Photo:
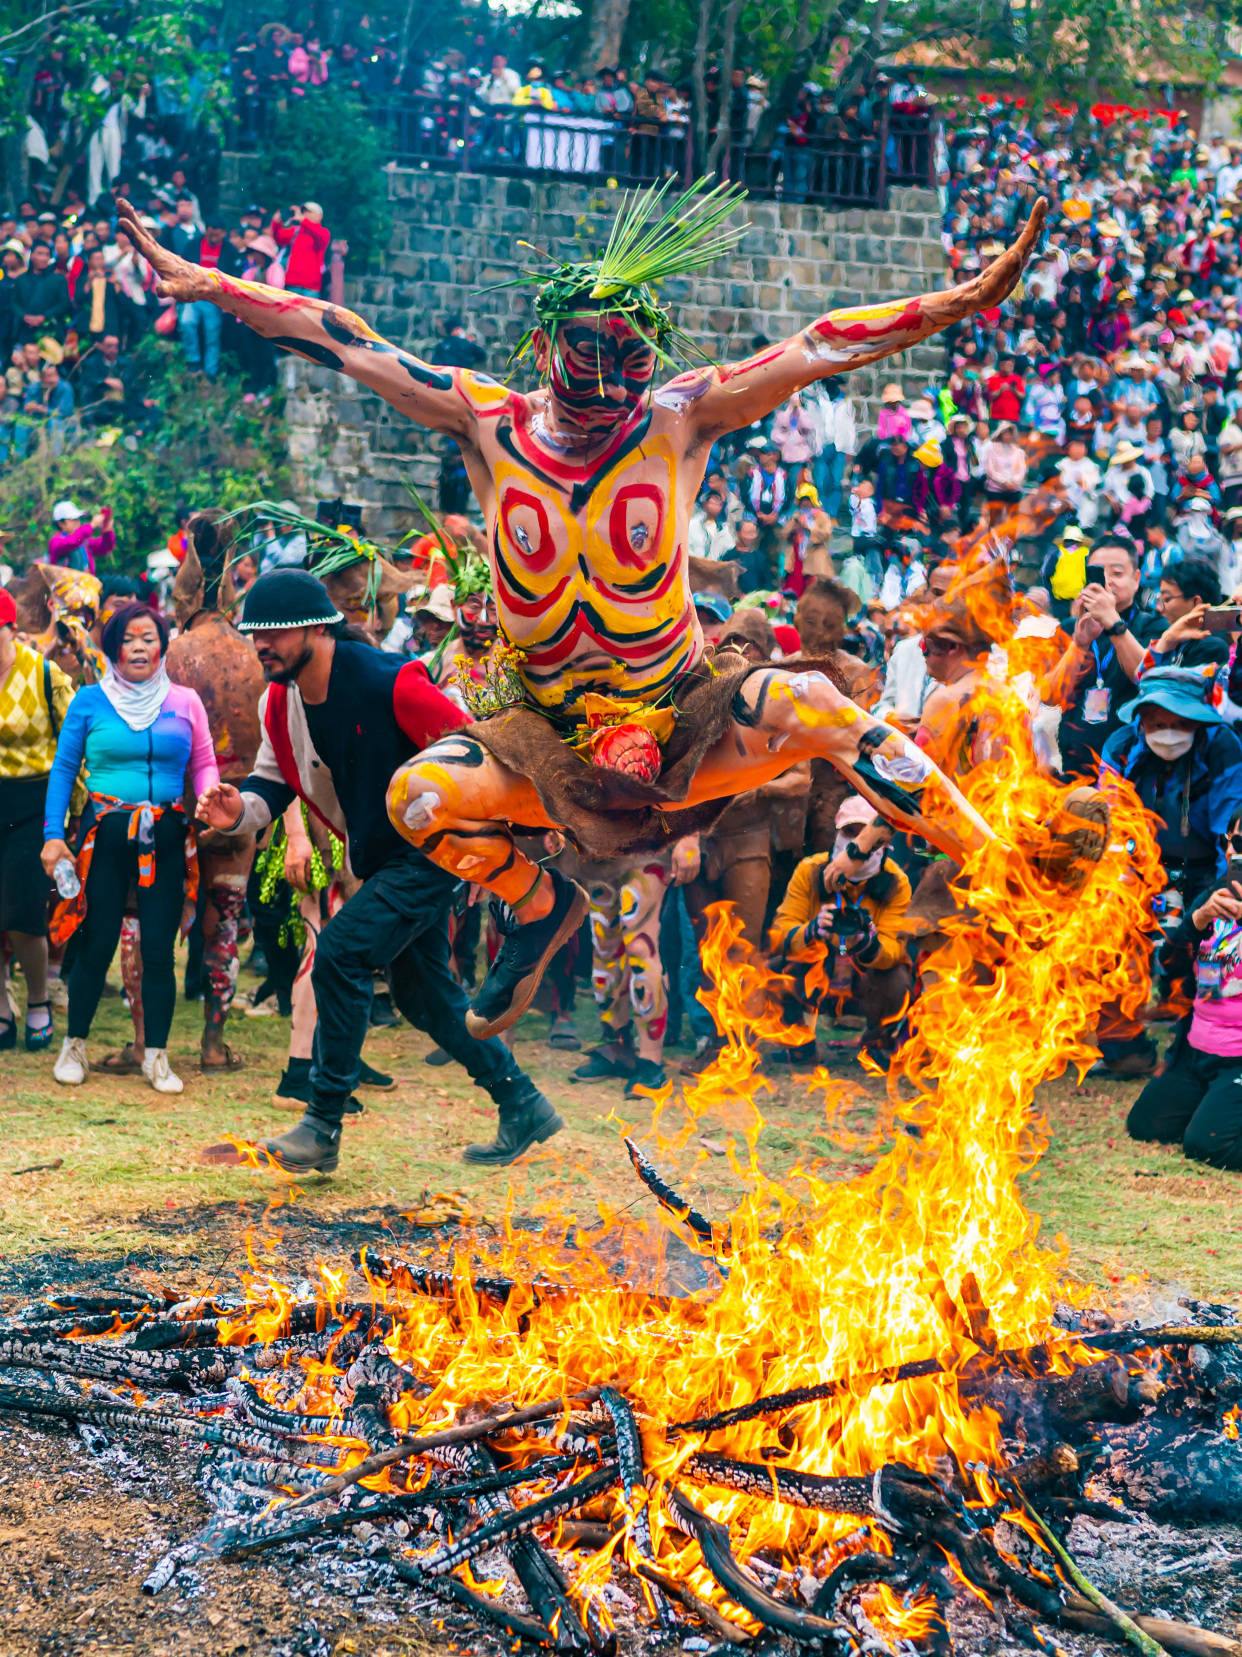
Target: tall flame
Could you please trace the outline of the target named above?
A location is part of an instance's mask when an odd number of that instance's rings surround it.
[[[1043,1244],[1020,1185],[1047,1146],[1047,1129],[1032,1108],[1039,1085],[1095,1058],[1091,1035],[1106,1003],[1134,1007],[1147,988],[1140,969],[1160,869],[1146,814],[1124,783],[1114,791],[1112,840],[1086,891],[1068,900],[1034,874],[1029,853],[1046,849],[1064,789],[1039,771],[1016,699],[981,690],[981,710],[1005,738],[965,783],[967,795],[1002,837],[969,860],[958,884],[966,906],[933,959],[889,1078],[882,1125],[888,1146],[867,1172],[843,1182],[809,1160],[780,1182],[762,1168],[761,1062],[756,1039],[795,1040],[775,1014],[772,977],[743,945],[730,911],[715,913],[703,955],[716,987],[709,998],[727,1045],[684,1100],[658,1099],[650,1132],[657,1156],[677,1159],[705,1117],[725,1118],[745,1149],[734,1157],[741,1198],[728,1220],[727,1278],[683,1299],[635,1286],[634,1260],[644,1245],[633,1224],[605,1211],[593,1230],[564,1215],[545,1214],[540,1232],[511,1223],[499,1244],[477,1232],[462,1236],[446,1296],[421,1295],[370,1278],[395,1320],[388,1350],[418,1380],[393,1412],[393,1425],[431,1431],[495,1401],[519,1406],[598,1385],[616,1385],[636,1409],[651,1488],[645,1511],[654,1565],[745,1628],[747,1616],[726,1601],[667,1503],[670,1484],[698,1477],[692,1459],[706,1448],[737,1459],[827,1475],[865,1475],[891,1461],[930,1471],[944,1457],[996,1466],[1004,1460],[996,1415],[963,1390],[958,1372],[965,1360],[1055,1336],[1065,1366],[1088,1354],[1051,1325],[1054,1302],[1071,1291],[1064,1254]],[[860,1546],[858,1519],[782,1503],[774,1487],[763,1495],[711,1486],[695,1498],[714,1519],[728,1522],[740,1558],[773,1549],[792,1567]],[[751,1418],[714,1433],[663,1431],[786,1389],[838,1380],[829,1397],[776,1416]],[[907,1633],[930,1613],[877,1588],[867,1602],[876,1624]],[[643,1499],[616,1492],[592,1510],[623,1528],[622,1554],[632,1561]],[[877,1385],[875,1371],[924,1357],[943,1360],[944,1373]],[[578,1573],[578,1592],[595,1597],[608,1577],[615,1542]],[[324,1408],[331,1397],[308,1371],[301,1408]],[[515,1280],[505,1301],[475,1286],[478,1274]],[[830,1127],[843,1084],[820,1073]],[[866,1547],[887,1549],[881,1531],[862,1532]]]

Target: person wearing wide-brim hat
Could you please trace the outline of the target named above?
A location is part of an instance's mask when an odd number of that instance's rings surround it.
[[[202,794],[197,815],[210,827],[231,834],[258,832],[299,798],[344,841],[360,889],[320,932],[312,974],[318,1020],[310,1082],[311,1100],[299,1125],[264,1145],[273,1162],[292,1173],[332,1172],[338,1164],[342,1119],[353,1109],[376,969],[386,970],[397,1007],[415,1027],[428,1031],[497,1103],[500,1127],[492,1144],[467,1147],[466,1161],[503,1166],[562,1127],[562,1119],[498,1039],[478,1040],[465,1030],[466,996],[449,969],[448,912],[458,881],[398,836],[386,812],[387,791],[394,773],[422,748],[464,725],[462,713],[430,681],[425,665],[337,636],[343,619],[320,582],[307,571],[279,567],[259,577],[247,593],[238,629],[252,635],[269,686],[261,704],[263,739],[253,772],[237,787],[225,783]]]
[[[1151,667],[1139,682],[1136,695],[1118,710],[1123,724],[1107,738],[1101,753],[1101,774],[1122,776],[1132,783],[1145,807],[1157,818],[1157,841],[1168,882],[1188,898],[1214,876],[1220,837],[1242,805],[1242,743],[1218,710],[1217,665]]]

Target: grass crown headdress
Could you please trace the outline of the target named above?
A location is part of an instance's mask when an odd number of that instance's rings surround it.
[[[727,226],[725,222],[745,197],[745,191],[729,183],[706,187],[707,179],[699,179],[681,199],[666,200],[675,183],[670,178],[659,185],[625,193],[603,253],[588,261],[560,263],[552,272],[528,271],[515,279],[515,285],[539,285],[535,303],[536,325],[550,337],[565,320],[586,310],[622,315],[665,363],[672,361],[666,346],[695,350],[695,343],[677,329],[653,290],[664,280],[704,269],[733,250],[748,225]],[[531,328],[513,353],[518,361],[529,351],[535,330]]]

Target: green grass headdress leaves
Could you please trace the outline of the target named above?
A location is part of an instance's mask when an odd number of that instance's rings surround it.
[[[676,329],[654,290],[668,278],[700,271],[734,250],[747,225],[726,226],[726,221],[746,195],[735,185],[719,184],[706,189],[707,179],[701,179],[681,199],[669,199],[675,183],[671,178],[656,186],[626,193],[602,255],[587,261],[561,264],[549,272],[529,271],[514,280],[518,284],[539,286],[535,307],[537,326],[549,335],[574,314],[603,311],[623,315],[666,363],[672,361],[666,346],[674,342],[679,349],[696,349],[692,341]],[[533,327],[518,345],[513,357],[518,360],[530,349]]]

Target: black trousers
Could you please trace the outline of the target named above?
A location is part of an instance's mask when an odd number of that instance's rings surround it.
[[[338,1123],[359,1074],[361,1051],[368,1027],[374,971],[385,970],[397,1008],[410,1023],[431,1035],[486,1091],[521,1073],[509,1049],[499,1039],[476,1040],[464,1028],[468,999],[449,968],[448,915],[456,879],[415,852],[394,859],[366,881],[320,933],[311,976],[318,1016],[311,1070],[315,1115]]]
[[[82,925],[71,940],[71,963],[68,975],[68,1036],[87,1038],[119,939],[131,882],[137,887],[137,913],[141,936],[142,992],[147,1050],[166,1048],[175,1004],[174,949],[185,897],[185,818],[179,811],[167,810],[154,825],[155,868],[152,886],[139,886],[139,847],[128,839],[129,814],[122,811],[106,813],[98,825],[86,888],[86,914]]]
[[[1163,1075],[1148,1082],[1132,1107],[1127,1120],[1127,1131],[1134,1139],[1170,1144],[1180,1142],[1187,1156],[1222,1168],[1242,1169],[1242,1058],[1218,1057],[1180,1043],[1177,1057]]]

